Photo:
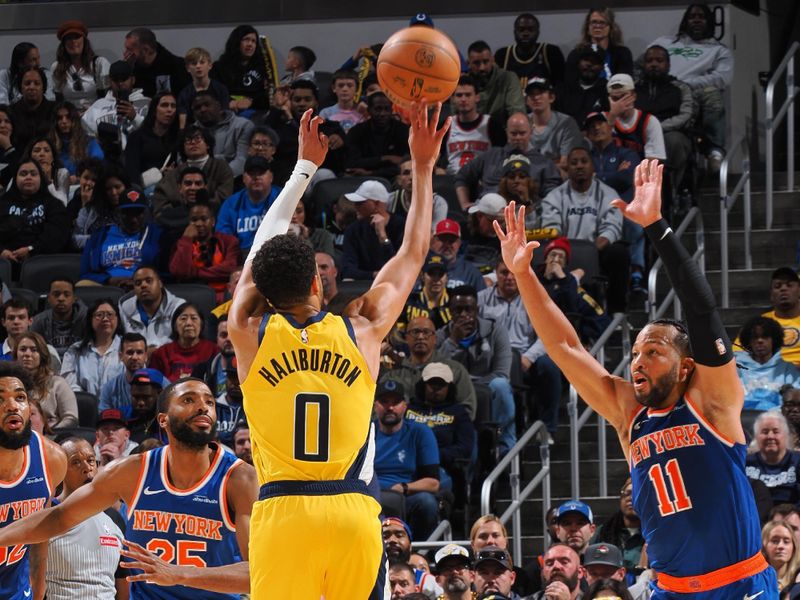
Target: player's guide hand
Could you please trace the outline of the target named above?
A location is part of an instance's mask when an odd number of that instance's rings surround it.
[[[121,555],[132,560],[120,562],[120,566],[129,569],[138,569],[144,572],[126,577],[127,582],[144,582],[164,586],[171,586],[180,584],[180,568],[165,561],[138,544],[127,540],[122,540],[126,547],[121,550]]]

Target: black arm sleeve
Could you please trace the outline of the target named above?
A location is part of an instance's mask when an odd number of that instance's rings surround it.
[[[710,286],[695,262],[671,230],[665,220],[662,219],[644,229],[663,261],[673,287],[683,306],[694,359],[699,364],[712,367],[725,365],[733,358],[731,343],[716,307],[714,296]]]

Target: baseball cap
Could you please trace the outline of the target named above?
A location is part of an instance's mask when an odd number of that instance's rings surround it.
[[[123,191],[119,198],[118,209],[145,209],[148,205],[146,196],[141,190],[135,187],[130,187]]]
[[[800,278],[795,270],[789,267],[781,267],[772,272],[771,276],[771,280],[778,280],[785,281],[796,282],[800,281]]]
[[[399,381],[391,379],[386,379],[379,383],[376,390],[375,397],[377,399],[385,395],[392,394],[400,397],[404,400],[407,400],[405,386]]]
[[[435,555],[435,566],[437,571],[438,571],[443,561],[446,560],[452,559],[468,566],[471,562],[468,550],[462,546],[450,543],[444,546],[437,551]]]
[[[451,219],[443,219],[437,223],[434,231],[434,235],[453,235],[460,238],[461,236],[461,232],[460,225],[455,221]]]
[[[618,568],[623,567],[623,560],[622,553],[618,547],[612,544],[601,543],[588,546],[584,554],[583,566],[598,565],[606,565]]]
[[[122,424],[123,426],[127,426],[127,421],[123,418],[121,410],[115,409],[104,409],[100,414],[97,423],[98,428],[105,423],[110,423],[114,422]]]
[[[353,202],[362,202],[368,200],[376,200],[387,204],[389,200],[389,194],[384,185],[378,181],[372,180],[362,182],[355,192],[348,193],[344,194],[347,199]]]
[[[525,94],[530,95],[533,90],[537,90],[554,91],[554,87],[550,81],[546,78],[540,77],[534,77],[529,79],[527,84],[525,88]]]
[[[88,33],[88,28],[81,20],[67,20],[60,25],[57,30],[57,38],[60,42],[66,35],[75,34],[85,37]]]
[[[109,79],[117,81],[123,81],[128,79],[133,76],[133,71],[132,67],[128,62],[121,60],[111,63],[109,70]]]
[[[402,527],[405,531],[409,539],[412,539],[412,533],[410,527],[406,522],[401,519],[397,517],[387,517],[382,521],[381,526],[384,527],[395,525]]]
[[[249,173],[254,172],[263,173],[271,169],[270,162],[266,160],[263,156],[257,155],[252,155],[247,158],[243,169],[245,173]]]
[[[570,500],[560,505],[555,516],[557,522],[566,515],[570,513],[578,513],[584,516],[591,524],[593,521],[593,514],[591,508],[585,503],[578,500]]]
[[[409,26],[421,25],[425,26],[434,27],[433,19],[426,13],[420,12],[411,17],[409,22]]]
[[[530,176],[530,161],[526,156],[518,154],[513,154],[504,160],[502,167],[502,175],[505,176],[514,172],[520,171]]]
[[[501,216],[504,209],[507,205],[506,199],[496,193],[486,193],[472,206],[468,210],[469,214],[481,213],[495,217]]]
[[[607,83],[607,90],[609,93],[617,91],[631,91],[635,89],[634,81],[630,75],[623,73],[617,73],[610,78]]]
[[[433,379],[441,379],[445,381],[445,383],[452,383],[454,378],[452,370],[448,365],[438,362],[432,362],[425,366],[421,374],[422,381],[427,382]]]
[[[582,129],[586,130],[592,122],[601,120],[607,122],[606,116],[601,112],[592,112],[587,114],[583,121],[582,125]]]
[[[485,546],[478,551],[473,564],[473,568],[477,568],[480,563],[492,561],[497,563],[509,570],[513,570],[513,564],[510,555],[507,551],[495,546]]]
[[[435,271],[439,271],[443,273],[447,273],[447,268],[444,257],[440,254],[431,252],[428,256],[423,266],[422,271],[425,273],[430,273]]]
[[[161,372],[152,368],[145,368],[135,371],[131,379],[131,385],[136,384],[154,385],[162,389],[170,383]]]
[[[563,250],[566,254],[567,263],[569,262],[571,255],[571,246],[569,240],[565,237],[561,237],[555,239],[548,243],[544,250],[543,256],[544,260],[550,252],[555,249],[559,249]]]

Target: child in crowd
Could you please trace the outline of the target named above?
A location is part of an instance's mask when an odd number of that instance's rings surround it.
[[[192,76],[192,82],[181,90],[177,100],[180,126],[181,129],[193,121],[191,106],[196,95],[202,91],[209,91],[217,97],[223,107],[227,106],[230,102],[229,91],[224,84],[210,78],[209,74],[213,64],[210,53],[204,48],[195,47],[188,50],[185,56],[186,71]]]
[[[346,133],[355,125],[365,120],[365,116],[358,111],[356,94],[357,84],[357,76],[354,71],[339,70],[334,73],[331,88],[337,99],[337,104],[320,110],[320,116],[326,120],[337,121]]]
[[[311,68],[316,60],[316,55],[310,48],[303,46],[295,46],[289,50],[285,65],[286,75],[280,80],[280,85],[287,86],[298,80],[307,80],[315,82],[315,73]]]

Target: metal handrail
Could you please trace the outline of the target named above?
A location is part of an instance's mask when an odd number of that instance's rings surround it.
[[[774,161],[774,151],[773,144],[775,131],[785,116],[787,119],[787,190],[792,191],[794,187],[794,102],[800,88],[795,86],[794,73],[794,65],[795,55],[800,48],[800,42],[794,42],[789,49],[769,80],[765,94],[766,169],[766,228],[771,229],[773,220]],[[786,74],[786,98],[776,115],[774,111],[774,97],[775,87],[785,70]]]
[[[548,531],[545,517],[546,511],[550,504],[550,478],[549,435],[543,421],[536,421],[517,441],[484,480],[481,490],[481,514],[491,513],[491,493],[495,482],[510,465],[509,480],[511,491],[511,503],[499,518],[503,524],[512,519],[513,554],[516,565],[521,566],[522,552],[522,527],[520,511],[523,503],[541,483],[543,504],[542,519],[543,532]],[[538,436],[540,449],[541,467],[531,481],[520,491],[521,474],[520,465],[520,455],[534,436]],[[546,549],[547,535],[543,535],[543,550]]]
[[[650,320],[661,318],[672,303],[674,308],[674,318],[680,319],[681,311],[680,302],[677,298],[673,286],[665,297],[660,306],[657,304],[656,297],[658,275],[663,265],[663,260],[659,257],[651,268],[648,277],[648,311]],[[692,207],[676,230],[675,235],[680,239],[693,220],[697,220],[697,225],[694,233],[697,248],[693,255],[693,259],[699,262],[701,272],[705,273],[705,241],[702,214],[698,207]]]
[[[752,269],[751,237],[752,229],[751,204],[751,169],[748,139],[744,136],[740,136],[734,143],[722,162],[719,170],[720,186],[720,241],[721,263],[721,302],[722,308],[729,308],[729,256],[728,233],[728,214],[735,204],[743,190],[744,212],[744,245],[745,267],[748,271]],[[728,194],[728,175],[730,164],[738,149],[741,153],[741,175],[733,190]]]
[[[425,541],[412,542],[412,547],[417,548],[431,548],[443,546],[450,543],[453,543],[452,536],[452,526],[448,519],[443,519]],[[454,543],[462,544],[463,540]],[[469,545],[469,540],[465,542]]]
[[[571,485],[573,498],[580,498],[580,471],[579,448],[579,433],[594,412],[592,408],[588,407],[578,416],[578,396],[577,391],[570,383],[568,406],[567,405],[570,422]],[[605,358],[605,345],[618,326],[622,328],[623,357],[611,375],[618,375],[622,373],[630,358],[630,328],[626,315],[622,313],[616,313],[611,323],[604,331],[588,352],[603,365]],[[600,496],[607,496],[607,457],[605,419],[598,415],[598,451],[600,490]]]

